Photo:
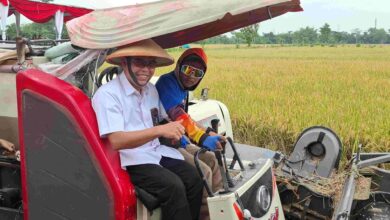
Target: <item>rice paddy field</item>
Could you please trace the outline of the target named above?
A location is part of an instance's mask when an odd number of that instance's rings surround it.
[[[199,88],[209,87],[209,97],[221,101],[226,104],[229,109],[232,119],[234,136],[237,142],[266,147],[284,152],[289,154],[297,137],[305,128],[316,125],[329,127],[338,134],[344,145],[343,156],[344,162],[349,159],[356,146],[361,143],[365,152],[375,151],[386,152],[390,151],[390,46],[351,46],[323,47],[319,46],[297,47],[267,46],[255,45],[249,48],[242,44],[238,49],[235,45],[204,45],[209,58],[208,71]],[[183,50],[178,49],[168,51],[177,59]],[[164,73],[174,68],[170,67],[159,69],[157,74]],[[200,88],[194,93],[199,96]]]

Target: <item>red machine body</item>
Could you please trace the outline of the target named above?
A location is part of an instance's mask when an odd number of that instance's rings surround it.
[[[108,143],[99,137],[97,122],[89,98],[81,90],[62,80],[34,69],[18,73],[17,80],[18,113],[21,154],[21,170],[24,219],[47,219],[53,216],[60,216],[72,218],[73,212],[78,219],[86,218],[91,219],[97,216],[101,219],[129,220],[136,218],[136,198],[134,190],[127,173],[120,166],[118,153],[111,148]],[[97,214],[83,213],[93,211]]]

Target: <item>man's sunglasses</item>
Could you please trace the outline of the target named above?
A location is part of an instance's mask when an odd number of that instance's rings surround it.
[[[133,64],[139,68],[143,68],[146,67],[151,68],[155,68],[157,64],[157,62],[153,59],[136,58],[132,58],[131,61]]]
[[[202,78],[204,76],[205,72],[203,70],[187,65],[182,65],[181,68],[181,72],[185,75],[197,78]]]

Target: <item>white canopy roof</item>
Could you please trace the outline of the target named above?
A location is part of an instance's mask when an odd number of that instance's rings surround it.
[[[275,17],[290,11],[301,11],[300,0],[225,0],[221,1],[199,0],[162,0],[144,4],[123,6],[124,0],[119,1],[111,1],[118,5],[123,5],[120,7],[96,10],[88,14],[70,21],[66,24],[70,38],[73,44],[86,48],[95,49],[100,49],[117,47],[148,38],[152,38],[164,48],[172,47],[204,39],[224,33],[271,18]]]

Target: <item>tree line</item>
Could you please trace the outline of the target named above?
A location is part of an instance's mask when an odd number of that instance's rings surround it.
[[[201,44],[247,44],[249,47],[252,44],[291,44],[302,45],[325,44],[390,44],[390,29],[386,31],[385,29],[370,28],[365,31],[359,29],[355,29],[350,32],[342,31],[336,31],[332,30],[329,24],[325,23],[321,28],[317,29],[310,27],[301,28],[296,31],[290,31],[286,33],[274,34],[276,33],[271,32],[260,35],[258,34],[259,24],[254,25],[243,28],[238,31],[232,32],[230,36],[226,35],[221,35],[198,42]]]
[[[50,39],[54,40],[56,36],[54,21],[55,20],[52,20],[46,23],[30,23],[21,25],[20,30],[20,36],[35,40],[36,39]],[[16,25],[17,24],[13,23],[9,25],[7,25],[6,33],[8,40],[15,40],[16,36],[17,36]],[[68,34],[65,27],[64,27],[62,35],[62,39],[66,39],[68,38]]]

